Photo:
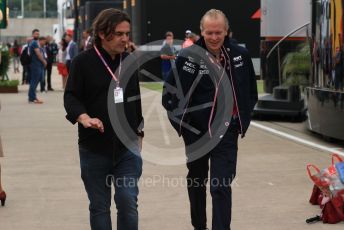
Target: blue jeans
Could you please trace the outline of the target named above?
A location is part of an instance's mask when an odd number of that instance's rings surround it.
[[[170,71],[171,70],[164,72],[162,72],[163,81],[165,82],[168,78]]]
[[[112,230],[112,224],[110,215],[111,197],[111,186],[114,185],[115,191],[114,198],[117,210],[117,230],[138,230],[138,212],[137,210],[138,182],[142,172],[142,160],[140,156],[128,151],[119,157],[114,162],[112,154],[104,153],[95,153],[79,145],[81,176],[90,202],[89,206],[90,216],[90,225],[92,230]]]
[[[37,99],[36,93],[36,89],[38,84],[41,80],[43,76],[44,70],[43,66],[41,67],[42,66],[31,65],[30,68],[30,83],[28,97],[29,97],[29,101],[33,101]]]

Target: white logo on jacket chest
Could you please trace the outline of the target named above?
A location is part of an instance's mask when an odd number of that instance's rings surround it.
[[[240,56],[235,57],[234,56],[233,61],[236,62],[242,61],[242,56],[240,55]]]
[[[241,62],[237,64],[234,64],[234,67],[237,68],[242,67],[243,66],[243,62]]]
[[[209,74],[209,70],[206,65],[205,65],[203,61],[201,61],[199,72],[200,75],[208,75]]]
[[[234,64],[233,62],[235,68],[237,68],[242,67],[244,63],[243,62],[241,54],[240,56],[234,57],[233,60]]]
[[[195,65],[193,63],[186,61],[184,64],[183,68],[181,68],[185,71],[189,73],[194,74],[196,66],[195,68]]]

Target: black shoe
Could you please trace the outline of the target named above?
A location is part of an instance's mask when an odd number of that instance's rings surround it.
[[[48,88],[48,91],[54,91],[54,89],[52,88]]]

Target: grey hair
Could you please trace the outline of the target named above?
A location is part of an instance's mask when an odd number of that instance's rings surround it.
[[[213,19],[217,19],[217,18],[221,17],[223,18],[225,23],[225,28],[227,32],[229,28],[229,23],[227,18],[225,14],[220,10],[214,9],[210,9],[212,10],[208,10],[202,17],[200,23],[200,30],[203,31],[203,26],[205,18],[209,17],[209,18]]]

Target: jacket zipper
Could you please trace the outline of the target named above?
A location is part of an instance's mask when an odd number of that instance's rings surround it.
[[[232,67],[230,57],[227,52],[225,48],[223,46],[223,48],[225,52],[227,57],[228,57],[229,67],[230,75],[231,79],[231,83],[233,91],[234,99],[235,99],[235,103],[237,110],[239,122],[241,133],[241,135],[245,135],[243,134],[243,130],[240,114],[240,110],[237,102],[237,98],[235,89],[233,81],[232,71]]]

